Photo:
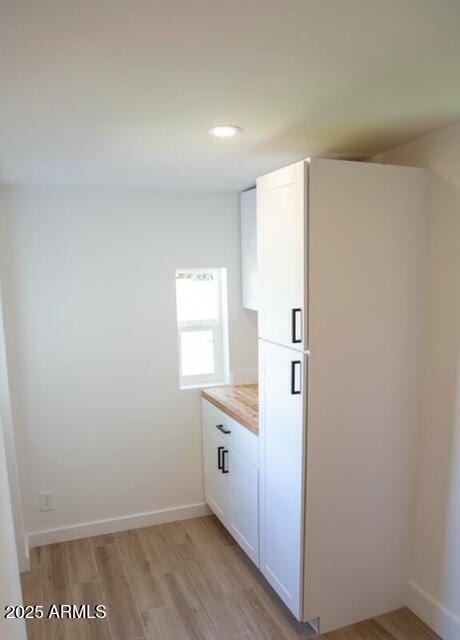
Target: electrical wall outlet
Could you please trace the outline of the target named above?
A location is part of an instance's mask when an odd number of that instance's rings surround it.
[[[44,491],[39,493],[39,510],[42,512],[51,511],[55,510],[56,506],[56,496],[55,491]]]

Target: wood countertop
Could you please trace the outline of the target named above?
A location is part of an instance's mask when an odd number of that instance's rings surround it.
[[[241,424],[257,435],[259,430],[258,426],[259,420],[258,384],[250,384],[246,385],[229,385],[209,388],[202,391],[202,397],[210,402]]]

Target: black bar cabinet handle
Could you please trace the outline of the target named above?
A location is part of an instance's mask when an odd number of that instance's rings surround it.
[[[222,470],[223,466],[222,465],[222,457],[221,455],[224,448],[223,446],[219,446],[217,449],[218,465],[218,470]]]
[[[226,462],[228,462],[228,457],[227,459],[228,454],[228,450],[226,449],[224,449],[222,453],[222,472],[223,474],[227,474],[229,473],[228,468],[228,466],[226,466]]]
[[[220,431],[225,434],[229,434],[232,432],[229,430],[225,429],[225,427],[221,424],[217,425],[216,424],[216,428]]]
[[[301,388],[297,389],[296,389],[295,385],[296,371],[297,364],[300,368],[301,364],[301,361],[292,361],[291,364],[291,395],[300,395],[301,393]]]
[[[295,308],[293,309],[292,310],[292,343],[299,343],[303,342],[301,337],[297,337],[297,314],[302,312],[301,308]]]

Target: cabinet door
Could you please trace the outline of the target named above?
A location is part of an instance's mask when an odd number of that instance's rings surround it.
[[[206,426],[204,429],[204,439],[203,443],[204,449],[205,496],[207,503],[213,511],[226,526],[227,521],[227,498],[226,481],[227,475],[223,473],[222,462],[223,453],[226,448],[223,438],[213,433]]]
[[[234,449],[229,449],[228,454],[225,454],[225,461],[226,469],[228,463],[228,527],[235,539],[255,564],[259,567],[259,544],[258,539],[259,535],[258,520],[258,469]]]
[[[306,209],[307,195],[306,191],[308,163],[301,162],[262,177],[257,181],[257,224],[258,246],[259,302],[259,337],[283,345],[302,350],[307,350],[307,340],[305,270],[307,262],[306,249],[307,213]]]
[[[244,308],[257,311],[258,307],[258,284],[257,261],[257,218],[256,195],[256,190],[255,188],[240,194],[241,213],[241,259],[242,281],[242,295]]]
[[[260,481],[260,569],[269,582],[297,619],[302,619],[303,585],[305,461],[306,437],[305,417],[306,357],[290,349],[259,340],[260,366],[260,459],[259,463]]]

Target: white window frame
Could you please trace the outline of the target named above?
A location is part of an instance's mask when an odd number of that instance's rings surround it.
[[[176,309],[180,388],[185,389],[228,384],[229,378],[228,333],[227,283],[227,268],[185,268],[176,270],[176,282],[178,273],[194,273],[211,272],[215,275],[218,286],[218,317],[214,319],[203,319],[191,321],[179,321],[177,311],[177,285],[176,289]],[[183,376],[182,371],[181,333],[203,330],[211,330],[213,334],[215,371],[212,373]]]

